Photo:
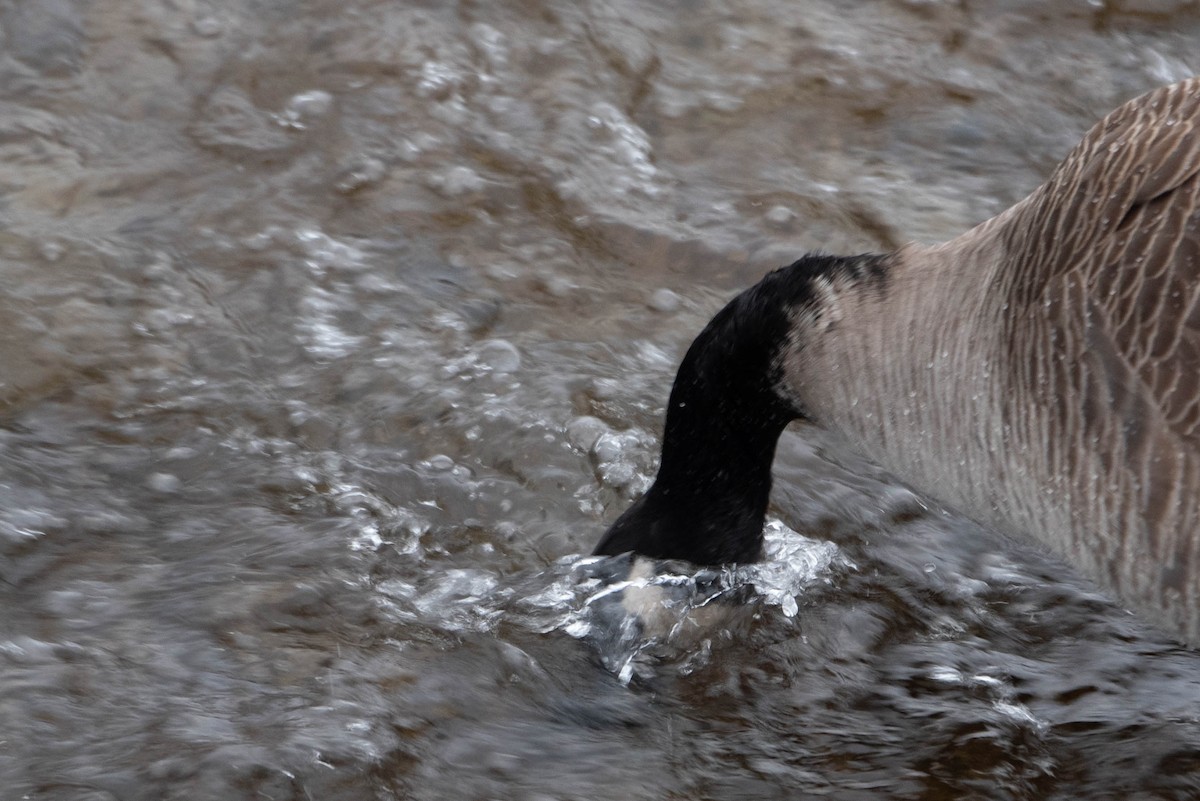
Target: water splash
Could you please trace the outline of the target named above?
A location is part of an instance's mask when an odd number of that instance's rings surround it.
[[[807,539],[778,521],[770,521],[764,529],[766,559],[761,563],[720,568],[699,568],[679,562],[657,562],[629,555],[613,558],[573,555],[562,558],[544,570],[515,577],[504,577],[479,570],[450,569],[429,573],[421,581],[388,580],[377,585],[381,603],[398,621],[432,623],[448,633],[491,632],[503,621],[541,635],[559,631],[594,647],[603,664],[627,684],[636,677],[647,678],[664,666],[682,675],[706,665],[715,641],[734,637],[740,623],[764,609],[778,609],[784,618],[796,618],[801,597],[813,583],[827,578],[835,564],[850,565],[835,544]]]
[[[764,529],[764,558],[762,562],[738,567],[743,579],[752,584],[766,606],[778,606],[786,617],[794,617],[798,611],[797,597],[803,594],[805,587],[824,574],[838,561],[849,567],[854,566],[832,542],[814,540],[804,537],[777,520],[769,520]]]

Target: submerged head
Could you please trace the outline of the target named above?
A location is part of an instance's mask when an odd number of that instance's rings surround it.
[[[799,311],[818,306],[817,281],[837,274],[880,279],[883,275],[882,258],[811,255],[773,273],[732,300],[710,322],[691,345],[679,369],[668,404],[660,468],[653,486],[610,527],[593,552],[599,555],[615,555],[631,551],[651,558],[684,560],[703,565],[756,561],[761,553],[763,528],[771,489],[771,468],[778,438],[789,421],[806,417],[801,403],[783,385],[783,355],[799,333]]]

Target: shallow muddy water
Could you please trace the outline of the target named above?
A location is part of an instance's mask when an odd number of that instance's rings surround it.
[[[14,0],[0,4],[0,687],[0,799],[152,799],[1183,799],[1200,797],[1200,654],[1176,647],[1052,557],[937,508],[815,430],[788,432],[780,447],[768,562],[721,573],[665,572],[645,581],[677,595],[664,637],[639,636],[610,601],[615,564],[582,556],[653,474],[662,409],[675,365],[693,334],[735,289],[806,251],[856,252],[948,238],[1010,205],[1034,187],[1091,123],[1123,100],[1199,68],[1200,15],[1191,2],[784,2],[780,0],[455,3],[366,0]],[[718,624],[694,625],[690,607],[726,612]]]

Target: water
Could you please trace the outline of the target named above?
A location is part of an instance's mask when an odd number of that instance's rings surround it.
[[[1167,641],[1051,557],[939,509],[814,430],[786,434],[777,468],[771,559],[759,566],[695,574],[667,564],[625,587],[667,598],[656,629],[638,628],[606,584],[623,566],[582,556],[653,473],[666,388],[688,340],[731,292],[808,249],[854,252],[947,238],[1021,198],[1094,120],[1130,95],[1195,71],[1200,19],[1188,3],[784,3],[777,0],[470,4],[240,0],[41,0],[0,6],[0,568],[0,797],[7,799],[732,799],[1193,798],[1200,795],[1200,657]]]

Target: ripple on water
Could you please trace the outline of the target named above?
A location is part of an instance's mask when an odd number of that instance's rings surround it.
[[[836,547],[769,525],[764,563],[723,571],[576,556],[654,475],[665,394],[685,344],[735,287],[809,249],[845,252],[955,234],[1019,198],[1097,115],[1121,98],[1192,70],[1198,20],[1180,2],[805,3],[802,18],[782,2],[388,3],[372,0],[298,4],[267,0],[30,0],[0,4],[0,284],[0,600],[0,795],[58,798],[492,799],[831,798],[1197,798],[1200,703],[1196,654],[1167,645],[1064,568],[940,511],[920,508],[870,467],[811,451],[800,470],[776,463],[776,510],[794,531],[828,533]]]
[[[453,633],[494,631],[502,620],[537,633],[561,632],[595,646],[603,663],[625,683],[637,676],[650,677],[665,664],[686,675],[705,663],[715,642],[725,640],[751,616],[764,609],[775,609],[785,620],[796,617],[799,599],[814,582],[828,581],[831,570],[848,566],[835,544],[807,539],[775,520],[765,527],[765,560],[760,563],[724,569],[697,569],[677,563],[654,564],[629,557],[563,557],[545,571],[524,574],[515,579],[479,569],[431,568],[417,579],[388,579],[375,585],[383,606],[394,620],[411,625],[434,626]]]

